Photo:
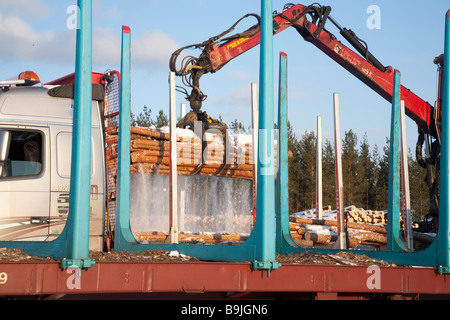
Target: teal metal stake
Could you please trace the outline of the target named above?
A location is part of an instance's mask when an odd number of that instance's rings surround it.
[[[131,113],[131,32],[129,26],[122,26],[122,51],[121,74],[120,101],[119,124],[118,162],[117,183],[117,197],[116,218],[120,220],[120,224],[121,232],[116,232],[116,237],[124,237],[124,240],[130,243],[137,243],[137,242],[131,230],[130,213],[130,135],[131,125],[130,123]]]
[[[449,217],[450,213],[450,179],[449,175],[450,165],[450,105],[450,10],[446,13],[445,26],[444,62],[442,100],[441,142],[440,175],[440,197],[439,220],[438,243],[438,259],[439,271],[442,273],[450,273],[450,257],[449,253],[450,247],[449,241],[450,233],[450,221]]]
[[[68,228],[67,249],[68,257],[61,262],[62,267],[75,266],[79,268],[89,268],[96,263],[89,259],[90,196],[91,168],[91,136],[92,114],[92,0],[78,0],[79,14],[79,24],[77,31],[76,64],[74,96],[74,105],[72,151],[70,194],[69,210],[71,214],[69,218]]]
[[[289,225],[289,204],[288,181],[288,147],[287,118],[288,105],[287,102],[287,57],[286,53],[282,52],[280,54],[279,98],[278,105],[278,128],[279,132],[278,147],[278,166],[276,182],[276,213],[277,237],[276,241],[277,245],[277,251],[281,251],[282,244],[284,239],[290,244],[288,245],[296,246],[290,234]]]
[[[388,241],[387,250],[374,251],[370,250],[348,250],[349,252],[368,255],[373,258],[391,262],[401,265],[423,266],[436,267],[438,272],[442,274],[450,274],[450,256],[449,252],[450,244],[450,179],[449,175],[450,169],[450,156],[449,152],[450,144],[450,9],[446,15],[446,25],[445,50],[442,98],[443,98],[442,113],[441,167],[440,190],[440,203],[439,226],[438,234],[435,241],[428,248],[418,251],[407,251],[400,234],[399,216],[400,204],[400,160],[399,155],[400,135],[399,130],[400,100],[399,95],[400,89],[400,72],[395,74],[394,94],[391,131],[391,156],[389,193]],[[310,251],[326,254],[337,253],[336,249],[302,248],[288,243],[288,237],[283,238],[281,244],[277,244],[278,253],[283,254]],[[281,227],[278,218],[277,227],[278,233],[288,233]]]
[[[272,0],[261,0],[261,37],[260,64],[259,125],[258,146],[259,154],[258,158],[257,191],[257,210],[255,228],[256,243],[254,269],[260,269],[271,270],[280,267],[275,260],[275,245],[276,239],[275,216],[275,186],[274,175],[275,171],[274,160],[274,99],[273,92],[274,88],[273,83],[273,31]]]
[[[176,250],[184,254],[206,260],[245,261],[249,261],[253,262],[255,259],[255,237],[252,233],[244,244],[236,246],[210,245],[212,246],[177,244],[149,244],[139,243],[135,238],[131,230],[130,217],[130,115],[130,85],[131,81],[130,76],[130,47],[131,41],[129,28],[123,26],[122,41],[122,63],[121,72],[122,76],[121,87],[121,101],[119,131],[119,146],[118,169],[117,193],[116,229],[115,236],[114,249],[116,252],[127,251],[147,251],[157,249],[162,249],[168,251]]]
[[[400,106],[401,101],[400,98],[401,76],[397,69],[394,74],[394,79],[391,122],[390,148],[389,167],[388,207],[387,240],[387,250],[394,251],[406,250],[406,247],[401,238],[400,229],[400,157],[401,148],[400,147]]]

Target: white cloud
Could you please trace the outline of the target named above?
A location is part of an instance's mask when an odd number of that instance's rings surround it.
[[[5,16],[0,14],[0,56],[5,58],[28,59],[32,56],[39,56],[43,55],[43,51],[47,51],[48,45],[57,40],[53,32],[46,32],[38,33],[34,31],[31,25],[20,18],[15,16]]]
[[[251,123],[251,87],[249,82],[247,85],[238,86],[228,91],[224,92],[220,95],[211,94],[203,104],[203,111],[205,111],[213,118],[218,118],[219,114],[223,117],[224,122],[228,123],[236,119],[240,120],[247,128]],[[203,93],[208,94],[208,91]]]
[[[173,52],[180,47],[171,36],[158,30],[150,30],[144,34],[139,38],[132,40],[132,58],[134,62],[140,64],[163,65],[168,68],[169,58]]]
[[[12,15],[5,15],[0,13],[0,58],[22,60],[26,61],[30,60],[35,63],[41,61],[47,62],[74,63],[76,43],[76,31],[65,29],[57,33],[53,31],[36,32],[32,25],[20,17]],[[134,65],[142,65],[168,68],[168,62],[171,54],[179,47],[172,37],[158,30],[151,30],[139,37],[132,37],[132,61]],[[93,31],[93,63],[103,65],[120,64],[121,48],[121,36],[111,29],[95,27]]]
[[[134,38],[132,33],[131,47],[132,59],[133,65],[159,67],[168,68],[168,64],[170,56],[179,46],[172,37],[158,30],[150,30],[138,38]],[[111,29],[94,28],[93,37],[94,40],[93,47],[94,62],[108,64],[120,63],[121,51],[121,38]]]
[[[98,63],[106,65],[115,64],[120,63],[121,51],[121,41],[120,37],[116,35],[112,29],[94,28],[93,33],[93,64]]]
[[[14,13],[23,16],[23,15],[36,17],[39,18],[47,18],[49,14],[49,8],[47,4],[42,0],[1,0],[0,7],[0,12],[6,13],[4,12]]]

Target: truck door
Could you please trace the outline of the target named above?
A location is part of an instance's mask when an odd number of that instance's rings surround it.
[[[69,211],[72,140],[72,127],[65,125],[51,125],[50,132],[52,144],[51,160],[52,166],[50,204],[50,213],[51,221],[49,233],[52,237],[56,237],[61,234],[65,226]],[[90,250],[101,250],[103,246],[103,220],[105,203],[104,202],[104,157],[102,133],[101,129],[94,125],[92,129],[91,148],[91,185],[86,187],[91,189],[90,208]],[[97,111],[93,107],[93,112]]]
[[[9,139],[0,143],[9,145],[0,146],[0,149],[6,150],[5,160],[0,163],[2,167],[0,179],[0,241],[18,240],[23,241],[48,241],[50,217],[50,167],[49,128],[36,126],[14,126],[0,125],[0,131],[9,132]]]

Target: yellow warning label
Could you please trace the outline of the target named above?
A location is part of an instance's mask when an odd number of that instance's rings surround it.
[[[249,37],[243,37],[245,38],[240,38],[233,42],[227,46],[227,49],[232,49],[241,44],[249,39]]]

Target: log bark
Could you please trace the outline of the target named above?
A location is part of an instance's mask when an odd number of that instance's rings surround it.
[[[290,217],[290,221],[292,222],[316,225],[337,226],[337,222],[333,220],[316,219],[304,218],[294,217]],[[365,230],[379,233],[386,234],[387,232],[386,228],[382,226],[374,225],[370,225],[359,223],[347,223],[347,228],[349,228],[361,230]]]
[[[200,171],[196,172],[196,167],[194,166],[187,167],[183,166],[178,166],[178,171],[179,175],[190,175],[194,173],[211,176],[216,175],[220,177],[225,177],[250,180],[253,179],[252,171],[236,169],[225,169],[219,174],[220,170],[217,168],[213,168],[206,166],[202,167]],[[163,164],[145,163],[140,163],[136,164],[132,164],[130,168],[130,174],[139,174],[162,175],[167,175],[169,171],[168,166]]]
[[[207,233],[191,233],[179,232],[179,239],[180,243],[206,243],[204,244],[235,242],[240,243],[244,242],[248,239],[248,235],[234,234]],[[135,236],[141,243],[146,241],[150,242],[165,241],[168,236],[168,232],[135,232]]]
[[[381,234],[376,232],[371,232],[363,231],[359,232],[355,230],[350,230],[349,233],[349,237],[351,237],[355,239],[361,243],[371,243],[386,244],[387,242],[387,237],[385,234]]]
[[[147,128],[135,127],[131,127],[131,130],[130,130],[132,134],[136,134],[154,138],[157,139],[169,140],[170,138],[170,134],[168,133],[163,133],[156,129]]]
[[[313,243],[324,244],[328,244],[336,241],[338,237],[336,233],[334,232],[326,231],[328,230],[319,231],[308,230],[305,234],[305,240],[309,241],[313,241]]]

